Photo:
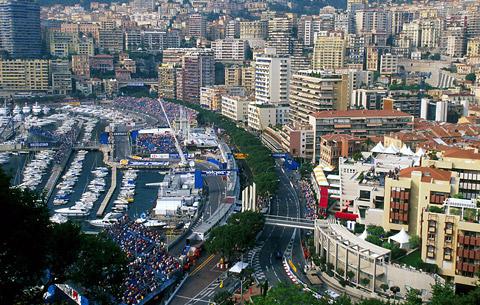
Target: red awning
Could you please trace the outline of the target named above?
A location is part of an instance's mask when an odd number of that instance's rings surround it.
[[[335,216],[335,218],[341,219],[354,221],[355,220],[359,217],[358,216],[357,214],[342,212],[336,212],[334,216]]]
[[[320,187],[320,193],[319,208],[327,209],[328,207],[328,187]]]

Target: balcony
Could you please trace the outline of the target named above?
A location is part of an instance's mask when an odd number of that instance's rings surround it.
[[[428,232],[431,233],[436,233],[436,226],[429,226],[428,228]]]

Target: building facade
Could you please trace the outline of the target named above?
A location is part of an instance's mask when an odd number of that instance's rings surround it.
[[[11,58],[36,58],[40,57],[42,48],[40,24],[40,8],[37,2],[33,0],[2,0],[0,3],[0,50],[6,51]]]
[[[290,119],[291,123],[297,122],[301,124],[309,124],[309,114],[320,111],[329,110],[346,110],[347,106],[346,102],[347,98],[347,88],[348,76],[344,75],[321,71],[303,70],[292,75],[290,83],[289,106],[290,104]]]

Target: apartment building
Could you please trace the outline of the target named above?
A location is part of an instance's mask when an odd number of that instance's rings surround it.
[[[411,167],[402,170],[386,178],[385,183],[384,209],[385,213],[384,216],[383,227],[388,231],[394,230],[399,232],[402,228],[411,235],[416,235],[421,236],[422,232],[422,214],[425,209],[430,206],[441,207],[446,199],[458,193],[459,184],[458,173],[427,167]]]
[[[413,116],[396,110],[349,110],[347,111],[320,111],[309,115],[309,123],[312,127],[315,135],[315,146],[314,161],[318,161],[320,157],[320,150],[321,136],[330,133],[337,133],[352,134],[359,137],[364,137],[370,135],[382,135],[390,132],[413,129]]]
[[[314,151],[314,134],[312,129],[310,125],[306,124],[290,124],[284,125],[280,133],[282,140],[281,145],[284,151],[287,151],[294,157],[302,158],[308,160],[312,160]]]
[[[92,37],[82,36],[80,37],[78,33],[63,32],[57,31],[53,31],[49,33],[49,48],[51,56],[62,57],[66,57],[74,54],[79,55],[83,55],[94,56],[94,41]]]
[[[221,109],[221,101],[222,95],[225,95],[227,91],[225,87],[226,86],[213,86],[211,87],[201,87],[200,90],[200,105],[205,108],[208,109],[215,111],[220,111]]]
[[[288,104],[290,72],[290,58],[267,53],[267,54],[257,56],[255,62],[255,100],[260,103],[283,104]]]
[[[38,58],[41,54],[42,48],[40,18],[40,6],[36,1],[30,0],[1,0],[0,5],[0,49],[5,51],[13,58]]]
[[[98,46],[100,50],[105,51],[112,53],[118,53],[123,52],[124,48],[124,33],[122,29],[100,29],[99,32]]]
[[[67,95],[71,93],[72,89],[72,74],[70,70],[69,61],[67,60],[54,60],[50,62],[51,91],[54,94]]]
[[[436,210],[428,209],[424,212],[422,224],[422,230],[421,259],[427,263],[438,265],[438,273],[444,277],[451,280],[455,284],[460,284],[473,286],[477,284],[478,280],[477,274],[480,269],[480,225],[479,221],[480,209],[474,199],[464,199],[448,198],[440,208],[435,205]]]
[[[90,78],[90,60],[88,55],[72,55],[71,68],[74,75],[79,77]]]
[[[208,50],[202,50],[200,51],[196,51],[188,52],[183,56],[181,68],[177,74],[177,97],[187,102],[198,103],[200,102],[200,88],[203,87],[213,86],[215,78],[214,55],[212,51]]]
[[[187,24],[187,28],[188,36],[190,37],[194,37],[198,38],[205,37],[206,29],[206,19],[200,14],[191,14],[188,19]]]
[[[480,37],[476,37],[468,40],[467,47],[467,51],[466,56],[469,57],[480,57]]]
[[[226,117],[236,122],[247,122],[248,118],[248,105],[254,102],[253,99],[243,96],[221,96],[221,114]]]
[[[318,35],[315,41],[314,51],[313,56],[313,70],[331,69],[335,69],[340,68],[344,66],[347,41],[344,37],[342,32],[331,32],[325,35]]]
[[[349,134],[328,134],[321,136],[320,153],[320,163],[327,166],[334,168],[338,168],[339,162],[339,158],[344,157],[342,158],[351,157],[355,153],[360,152],[364,143],[364,139],[359,138]]]
[[[248,105],[248,126],[254,130],[261,131],[265,129],[270,126],[284,125],[288,120],[288,115],[289,109],[288,104],[264,104],[255,102]]]
[[[216,40],[211,43],[211,47],[214,51],[216,61],[225,62],[233,62],[244,61],[246,57],[246,53],[248,48],[248,44],[246,40],[238,39],[222,39],[220,40]]]
[[[387,54],[382,54],[380,58],[380,73],[383,75],[389,75],[396,74],[398,71],[398,56],[390,53],[385,53]]]
[[[168,64],[160,64],[158,67],[158,96],[162,98],[177,99],[177,79],[176,79],[178,67],[176,64],[172,64],[166,63]]]
[[[22,60],[18,59],[12,60],[0,60],[0,91],[5,95],[13,94],[17,92],[33,92],[31,93],[45,92],[49,91],[49,60]]]
[[[306,70],[302,70],[292,75],[290,83],[290,93],[289,97],[290,111],[290,121],[305,124],[309,124],[309,114],[320,111],[331,110],[347,110],[347,95],[348,75],[338,74],[324,71]]]
[[[113,57],[112,55],[104,54],[99,54],[94,56],[90,57],[90,65],[91,69],[102,71],[100,72],[113,71],[114,69]]]
[[[268,36],[268,21],[260,20],[256,21],[241,21],[240,24],[240,39],[251,40],[257,40],[261,39],[262,40],[267,38]]]
[[[350,106],[355,109],[378,110],[383,109],[383,99],[388,96],[388,90],[384,88],[374,88],[370,89],[362,88],[360,89],[353,90],[351,97]]]
[[[432,159],[427,156],[424,157],[422,161],[425,166],[433,167],[441,169],[448,170],[458,173],[459,181],[459,193],[463,198],[470,199],[474,199],[480,196],[480,153],[473,150],[464,150],[462,149],[453,148],[440,152],[438,157]]]
[[[352,158],[346,158],[340,157],[338,165],[339,179],[339,188],[340,210],[352,213],[358,216],[356,221],[360,223],[382,226],[384,218],[384,196],[385,178],[391,173],[396,171],[414,166],[418,161],[417,157],[410,155],[377,153],[368,160],[364,160],[360,159],[356,161]]]
[[[247,65],[242,67],[242,85],[246,90],[248,94],[254,94],[255,92],[255,68],[254,64],[250,64],[252,65]]]
[[[228,86],[242,86],[242,66],[238,65],[230,65],[225,67],[224,72],[225,85]]]

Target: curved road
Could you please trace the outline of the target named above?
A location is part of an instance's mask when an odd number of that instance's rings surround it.
[[[302,270],[305,262],[300,244],[300,229],[282,227],[278,226],[266,225],[258,240],[257,245],[249,255],[249,262],[254,269],[256,279],[260,282],[267,280],[271,286],[279,282],[289,282],[290,280],[284,270],[282,259],[276,257],[275,252],[279,251],[284,256],[291,257],[298,270]],[[289,179],[288,174],[282,167],[278,160],[276,170],[279,175],[279,188],[277,194],[273,198],[270,207],[270,215],[293,217],[299,218],[303,216],[303,208],[300,203],[294,186]]]

